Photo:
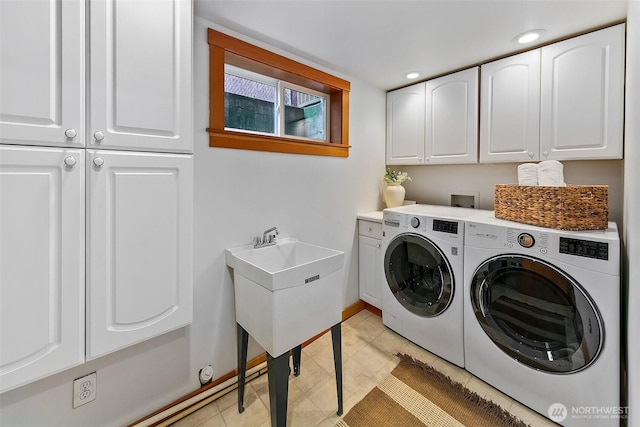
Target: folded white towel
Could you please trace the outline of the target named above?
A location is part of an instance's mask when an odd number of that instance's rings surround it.
[[[524,186],[538,186],[538,165],[534,163],[525,163],[518,166],[518,184]]]
[[[543,186],[566,186],[564,181],[563,168],[563,164],[556,160],[547,160],[539,163],[537,169],[538,185]]]

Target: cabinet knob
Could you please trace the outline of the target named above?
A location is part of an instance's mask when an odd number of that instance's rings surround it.
[[[74,129],[70,128],[65,130],[65,136],[68,138],[72,139],[76,137],[77,135],[77,131]]]
[[[104,133],[101,131],[97,131],[94,133],[94,137],[97,142],[98,142],[102,141],[105,137]]]
[[[528,155],[531,159],[532,158],[534,157],[534,153],[530,151],[529,153],[528,151]]]
[[[93,165],[97,168],[103,167],[104,161],[101,157],[97,157],[93,159]]]
[[[372,232],[372,227],[368,227],[368,231],[371,232]]]
[[[549,156],[549,152],[545,150],[544,152],[543,150],[543,154],[546,158],[547,157]]]
[[[381,244],[379,242],[377,245],[378,248],[381,248]]]
[[[72,168],[77,162],[77,161],[73,156],[69,156],[64,159],[64,163],[66,167]]]

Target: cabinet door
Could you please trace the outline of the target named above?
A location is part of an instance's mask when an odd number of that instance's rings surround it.
[[[193,151],[191,109],[191,62],[192,14],[190,1],[178,0],[153,1],[147,0],[98,0],[90,3],[90,118],[88,128],[87,145],[95,148],[129,150],[188,153]]]
[[[387,129],[386,152],[386,161],[387,165],[404,164],[422,164],[424,157],[425,84],[421,83],[387,93]]]
[[[0,146],[0,391],[5,391],[79,364],[84,360],[84,150],[6,146]]]
[[[87,150],[87,358],[94,358],[186,325],[192,321],[192,248],[193,204],[193,155]]]
[[[571,39],[542,48],[541,87],[541,160],[556,159],[622,158],[623,119],[625,30],[624,23],[616,26]]]
[[[84,23],[85,5],[83,1],[52,0],[48,1],[0,1],[0,89],[0,143],[74,148],[84,146],[84,51],[85,29]]]
[[[425,144],[425,163],[436,164],[477,163],[478,139],[478,66],[426,82],[426,121]]]
[[[359,293],[360,299],[380,309],[381,309],[382,264],[382,257],[381,240],[359,235]]]
[[[539,114],[540,92],[540,49],[531,51],[482,65],[480,127],[480,161],[488,163],[495,162],[522,162],[539,160]]]

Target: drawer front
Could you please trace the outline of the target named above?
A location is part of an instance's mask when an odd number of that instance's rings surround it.
[[[377,239],[382,239],[382,224],[376,222],[363,220],[359,220],[359,235],[361,235]]]

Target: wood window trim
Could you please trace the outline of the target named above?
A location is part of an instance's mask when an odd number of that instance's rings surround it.
[[[235,38],[212,29],[208,29],[208,40],[210,51],[210,124],[208,129],[210,146],[286,153],[343,157],[348,157],[350,147],[348,143],[349,101],[350,83],[344,80]],[[225,130],[224,115],[224,67],[225,63],[322,92],[329,95],[330,110],[329,125],[330,142],[320,142],[277,136],[249,134],[238,131]]]

